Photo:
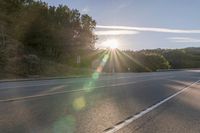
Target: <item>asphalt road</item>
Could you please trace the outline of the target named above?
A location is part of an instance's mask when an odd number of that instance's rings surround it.
[[[176,133],[200,133],[200,70],[186,70],[184,71],[161,72],[149,73],[121,73],[109,75],[95,76],[92,78],[79,78],[47,80],[28,81],[8,82],[0,82],[0,133],[100,133],[104,132],[107,133],[111,132],[128,133],[167,133],[171,132]]]

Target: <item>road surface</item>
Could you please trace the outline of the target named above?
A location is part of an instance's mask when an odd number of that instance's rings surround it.
[[[150,73],[120,73],[116,74],[99,76],[97,75],[92,78],[80,78],[45,80],[29,81],[7,82],[0,82],[0,133],[84,133],[111,133],[115,132],[120,133],[167,133],[171,132],[176,133],[200,133],[200,70],[186,70],[184,71],[158,72]]]

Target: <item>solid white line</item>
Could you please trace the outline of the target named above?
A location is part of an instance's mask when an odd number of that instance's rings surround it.
[[[66,93],[75,92],[82,91],[80,90],[69,90],[71,91],[66,91],[58,92],[50,93],[40,94],[28,96],[21,97],[13,98],[2,100],[0,100],[0,102],[6,102],[15,101],[28,99],[32,98],[36,98],[40,97],[49,96],[53,95]]]
[[[15,85],[17,86],[9,86],[0,88],[0,90],[9,89],[21,88],[30,87],[38,87],[42,86],[55,85],[62,85],[63,83],[55,83],[51,82],[53,83],[45,83],[34,85],[30,84],[32,85],[23,85],[23,83],[19,83]],[[160,75],[152,74],[150,75],[143,75],[145,76],[141,75],[133,76],[121,77],[113,78],[109,79],[111,78],[105,79],[106,78],[100,79],[97,80],[100,81],[104,81],[111,80],[109,81],[120,79],[124,79],[129,78],[127,79],[131,78],[129,79],[134,78],[147,77],[151,76],[152,77],[162,76]],[[68,82],[64,82],[65,85],[66,84],[70,84],[77,83],[77,81],[69,81]],[[170,76],[170,74],[166,74],[168,75],[164,75],[165,77]],[[78,81],[79,82],[87,82],[85,81]]]
[[[43,91],[46,92],[53,92],[64,88],[68,86],[66,85],[58,85],[60,86],[56,86],[47,90]]]
[[[43,84],[33,85],[21,85],[10,87],[9,86],[7,87],[0,88],[0,90],[7,89],[21,88],[32,87],[38,87],[43,86],[56,85],[60,85],[60,83],[41,83]],[[21,84],[21,83],[20,82],[20,84]]]
[[[158,80],[161,79],[172,78],[175,76],[167,76],[165,77],[157,78],[153,78],[145,79],[137,81],[132,82],[120,83],[110,85],[113,87],[116,86],[121,86],[131,84],[139,83],[145,81],[157,80],[158,78]]]
[[[6,102],[15,101],[28,99],[32,98],[36,98],[41,97],[54,95],[67,93],[78,92],[82,91],[86,91],[86,89],[77,89],[75,90],[69,90],[57,92],[53,92],[34,95],[28,96],[19,97],[15,98],[12,98],[0,100],[0,102]],[[120,83],[116,84],[112,84],[108,86],[101,86],[90,88],[93,89],[101,88],[110,87],[121,86],[126,85],[139,83],[141,82],[153,80],[164,79],[169,78],[174,76],[169,76],[167,77],[157,78],[153,78],[145,80],[136,81],[132,82]]]
[[[123,122],[124,123],[118,124],[110,128],[108,129],[110,130],[105,130],[104,133],[113,133],[123,128],[131,123],[136,120],[143,116],[151,111],[155,109],[164,103],[168,101],[174,97],[178,95],[188,89],[195,84],[197,84],[200,80],[199,80],[195,82],[179,91],[172,95],[168,97],[154,105],[139,113],[131,117]]]

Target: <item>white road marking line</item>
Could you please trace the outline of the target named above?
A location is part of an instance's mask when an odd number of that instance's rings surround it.
[[[64,88],[68,86],[66,85],[58,85],[60,86],[56,86],[45,91],[43,92],[53,92],[57,90],[63,89]]]
[[[78,92],[82,91],[86,91],[86,89],[78,89],[74,90],[70,90],[57,92],[46,93],[34,95],[28,96],[19,97],[15,98],[4,99],[0,100],[0,102],[8,102],[22,100],[33,98],[36,98],[41,97],[54,95],[67,93]],[[156,78],[152,78],[150,79],[137,81],[124,83],[112,84],[108,86],[103,86],[93,87],[92,89],[102,88],[109,87],[121,86],[126,85],[139,83],[141,82],[153,80],[164,79],[174,77],[172,76],[167,76],[169,77]]]
[[[172,95],[168,97],[154,105],[135,115],[127,119],[122,123],[118,124],[103,131],[103,133],[113,133],[121,129],[130,124],[134,121],[138,119],[151,111],[155,109],[164,103],[168,101],[174,97],[185,91],[195,84],[198,84],[200,81],[199,79],[198,81],[194,82],[190,85],[186,87]]]
[[[168,76],[168,77],[154,78],[145,79],[137,81],[132,82],[120,83],[115,84],[111,84],[112,87],[117,86],[121,86],[130,84],[139,83],[145,81],[157,80],[158,78],[158,80],[161,79],[172,78],[175,76]]]
[[[0,90],[7,89],[21,88],[30,87],[35,87],[44,86],[53,85],[57,85],[64,84],[62,83],[44,83],[36,85],[23,85],[23,83],[17,83],[16,86],[10,86],[12,87],[7,86],[7,87],[0,88]],[[99,79],[99,81],[115,80],[119,79],[134,78],[147,77],[151,76],[152,77],[162,76],[161,75],[151,74],[153,75],[148,75],[142,76],[144,75],[132,76],[120,77],[108,79]],[[69,82],[64,82],[65,85],[66,84],[70,84],[77,83],[77,81],[67,81]],[[164,75],[165,77],[170,76],[170,74],[166,74],[168,75]],[[81,82],[86,82],[84,81],[78,81]]]
[[[44,83],[36,85],[23,85],[23,83],[17,83],[16,86],[14,86],[8,87],[10,86],[6,87],[0,88],[0,90],[7,89],[21,88],[30,87],[35,87],[44,86],[53,85],[57,85],[64,84],[62,83]],[[99,81],[109,80],[113,80],[127,78],[132,78],[129,76],[127,77],[121,77],[109,79],[99,79]],[[65,85],[66,84],[77,83],[77,81],[67,81],[69,82],[64,82]],[[86,82],[84,81],[79,81],[82,82]]]
[[[34,95],[21,97],[13,98],[2,100],[0,100],[0,102],[6,102],[15,101],[28,99],[32,98],[36,98],[45,96],[49,96],[58,94],[62,94],[66,93],[75,92],[81,91],[84,89],[79,90],[81,89],[77,90],[75,90],[65,91],[59,92],[49,93]]]
[[[10,87],[9,86],[7,87],[0,88],[0,90],[7,89],[21,88],[30,87],[36,87],[45,86],[54,85],[58,85],[61,83],[45,83],[47,84],[42,83],[44,84],[34,85],[21,85]]]

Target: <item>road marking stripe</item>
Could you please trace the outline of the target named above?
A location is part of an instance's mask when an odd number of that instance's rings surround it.
[[[63,89],[68,86],[66,85],[58,85],[60,86],[56,86],[47,90],[43,91],[46,92],[53,92],[58,90]]]
[[[69,90],[57,92],[38,94],[36,95],[26,96],[14,98],[4,99],[0,100],[0,102],[9,102],[22,100],[41,97],[48,96],[50,96],[60,94],[69,93],[76,92],[87,91],[84,89],[77,89],[75,90]],[[167,77],[157,78],[153,78],[145,80],[136,81],[132,82],[120,83],[116,84],[112,84],[108,86],[101,86],[90,88],[93,89],[101,88],[110,87],[122,86],[125,85],[134,84],[146,81],[155,80],[164,79],[173,77],[174,76],[169,76]]]
[[[111,87],[120,86],[131,84],[140,83],[138,82],[148,81],[160,79],[172,78],[175,76],[166,76],[168,77],[154,78],[145,79],[141,80],[132,82],[120,83],[115,84],[111,84]]]
[[[60,85],[60,83],[42,83],[44,84],[34,85],[21,85],[10,87],[9,86],[7,87],[0,88],[0,90],[10,89],[19,88],[33,87],[47,86],[52,85]]]
[[[188,89],[195,84],[198,84],[200,81],[199,79],[198,81],[194,82],[190,85],[186,87],[172,95],[159,102],[156,104],[155,104],[152,106],[144,110],[139,113],[138,113],[131,117],[128,117],[128,119],[124,119],[126,120],[120,124],[118,124],[118,123],[113,126],[114,127],[109,127],[109,128],[103,131],[103,133],[113,133],[121,129],[130,124],[134,121],[138,119],[151,111],[155,109],[164,103],[168,101],[174,97],[180,94]]]
[[[24,85],[20,83],[17,83],[16,86],[10,86],[12,87],[7,86],[7,87],[0,88],[0,90],[9,89],[19,88],[32,87],[46,86],[51,85],[57,85],[64,84],[62,83],[57,83],[51,82],[53,83],[44,83],[37,85]],[[131,78],[129,79],[134,78],[147,77],[151,76],[152,77],[156,77],[161,75],[157,75],[153,74],[152,75],[148,75],[142,76],[141,75],[135,76],[131,76],[121,77],[113,78],[109,79],[111,78],[105,79],[97,79],[100,81],[105,81],[112,80],[110,81],[120,79]],[[77,81],[67,81],[69,82],[64,82],[65,85],[66,84],[70,84],[77,83]],[[170,74],[166,74],[168,75],[163,75],[167,77],[168,76],[170,76]],[[82,82],[86,82],[87,80],[85,81],[79,81],[79,83]]]

